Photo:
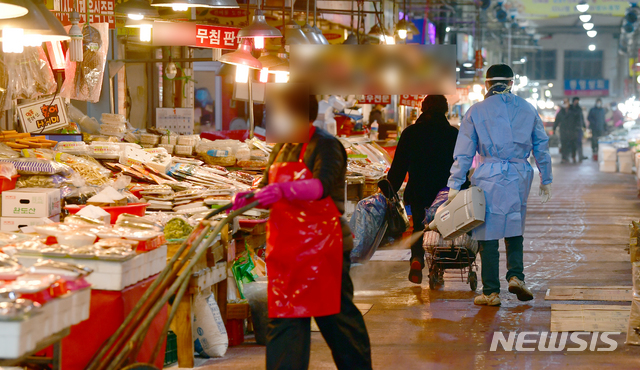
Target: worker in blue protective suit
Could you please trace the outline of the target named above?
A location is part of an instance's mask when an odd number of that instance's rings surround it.
[[[550,199],[552,178],[551,159],[548,147],[548,137],[535,107],[510,92],[514,75],[512,70],[507,64],[491,65],[486,74],[486,99],[472,106],[465,115],[461,124],[454,153],[454,162],[448,184],[450,188],[449,200],[454,199],[465,180],[475,155],[479,154],[479,165],[471,179],[472,185],[483,189],[486,199],[486,210],[485,223],[473,230],[474,237],[478,240],[482,264],[483,294],[475,298],[474,304],[500,306],[500,293],[498,240],[504,238],[507,252],[507,279],[510,292],[516,294],[520,301],[533,300],[533,295],[524,283],[523,262],[523,237],[528,196],[535,173],[527,160],[532,150],[541,176],[540,194],[544,203]]]

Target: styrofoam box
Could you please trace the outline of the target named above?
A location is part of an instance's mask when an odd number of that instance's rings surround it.
[[[38,341],[43,338],[41,328],[43,327],[45,318],[41,313],[36,313],[21,321],[0,321],[0,358],[8,359],[17,358],[30,351],[34,350]]]
[[[617,165],[616,161],[601,161],[599,164],[599,170],[602,172],[617,172]]]
[[[623,161],[619,162],[619,171],[620,173],[631,174],[633,173],[633,163],[629,161]]]
[[[617,152],[616,148],[606,145],[608,146],[600,146],[599,155],[599,159],[602,161],[609,162],[614,161],[614,163],[617,159]]]
[[[72,298],[73,302],[72,313],[72,325],[77,324],[89,318],[90,309],[91,293],[91,288],[86,288],[84,289],[73,292]]]
[[[0,217],[0,231],[19,231],[20,227],[42,225],[46,222],[44,217],[39,218],[21,217]],[[60,215],[56,215],[48,219],[55,222],[60,222]]]
[[[617,153],[617,158],[619,162],[626,162],[633,163],[634,161],[634,156],[632,152],[628,151],[621,151]]]
[[[90,259],[60,258],[47,258],[57,261],[61,261],[78,264],[93,269],[93,273],[89,275],[86,279],[92,286],[93,289],[102,290],[119,291],[144,279],[160,272],[166,265],[167,246],[164,245],[154,250],[139,254],[129,260],[123,261],[109,261]],[[15,255],[23,266],[29,267],[42,257],[30,255],[19,255]]]
[[[19,189],[9,190],[2,192],[2,216],[7,217],[27,217],[31,218],[50,217],[60,214],[61,210],[60,189],[40,188],[23,188]]]

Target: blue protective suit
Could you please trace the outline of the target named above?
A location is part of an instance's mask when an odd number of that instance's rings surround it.
[[[523,235],[524,231],[527,201],[533,178],[534,171],[527,160],[532,150],[541,176],[542,184],[550,184],[552,180],[551,158],[548,147],[548,139],[541,120],[535,108],[523,99],[510,93],[492,95],[471,107],[466,114],[461,124],[454,153],[455,162],[452,166],[448,186],[453,189],[460,189],[472,164],[476,151],[480,156],[479,165],[471,179],[471,184],[484,190],[487,204],[485,223],[473,230],[476,240],[493,240]]]

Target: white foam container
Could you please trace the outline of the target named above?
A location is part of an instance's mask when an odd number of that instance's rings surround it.
[[[44,338],[42,334],[42,328],[44,324],[45,317],[40,313],[36,313],[21,321],[0,321],[0,358],[9,359],[17,358],[28,352],[36,349],[36,345],[38,341]]]
[[[82,265],[92,269],[95,271],[86,278],[87,282],[91,283],[93,289],[115,291],[120,291],[129,286],[158,273],[166,266],[167,246],[163,245],[156,249],[151,251],[139,254],[129,260],[123,261],[109,261],[93,259],[59,258],[47,258],[57,261],[67,262]],[[33,265],[38,259],[43,257],[28,255],[16,255],[20,263],[27,267]]]
[[[617,172],[617,163],[614,159],[613,161],[600,161],[599,164],[599,169],[601,172],[605,172],[612,173]]]

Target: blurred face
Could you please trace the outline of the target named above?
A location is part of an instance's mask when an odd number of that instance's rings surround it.
[[[573,100],[573,106],[578,106],[579,104],[579,100]]]
[[[570,99],[564,99],[563,101],[563,105],[565,108],[569,108],[570,105],[569,100]]]
[[[602,102],[599,98],[597,101],[596,99],[596,107],[601,108],[602,106]]]

